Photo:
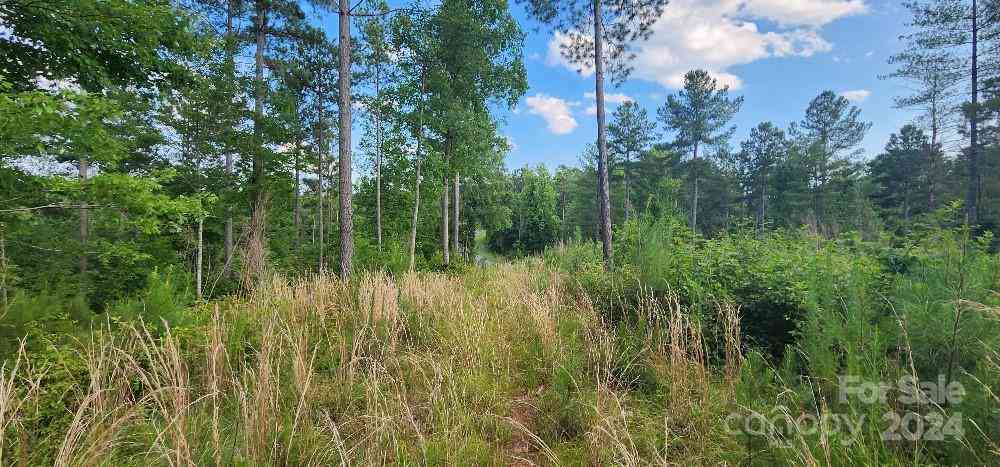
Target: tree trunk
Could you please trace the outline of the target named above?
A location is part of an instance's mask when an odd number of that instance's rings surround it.
[[[350,6],[349,0],[340,0],[339,23],[339,107],[339,181],[340,191],[339,195],[340,209],[340,277],[345,280],[350,276],[352,268],[353,246],[352,187],[351,120],[351,85],[350,81],[351,65]]]
[[[417,229],[418,215],[420,204],[421,167],[422,161],[420,154],[421,138],[418,137],[416,160],[416,170],[415,189],[414,202],[411,220],[411,227],[409,243],[409,270],[412,272],[415,266],[415,249]]]
[[[972,46],[971,69],[971,91],[970,140],[970,145],[968,159],[968,184],[966,198],[967,224],[974,225],[978,223],[978,204],[980,193],[980,185],[978,165],[978,66],[977,58],[978,38],[978,17],[977,0],[972,0]]]
[[[200,217],[197,224],[197,246],[195,271],[196,279],[196,296],[198,301],[203,300],[203,253],[204,249],[203,234],[203,229],[204,219]]]
[[[762,237],[764,232],[766,215],[767,191],[767,182],[766,171],[762,175],[762,180],[760,190],[761,193],[759,211],[757,224],[758,236]]]
[[[453,179],[453,221],[452,244],[452,250],[455,255],[461,255],[460,243],[460,207],[461,203],[460,190],[460,176],[457,169]]]
[[[696,174],[694,179],[693,188],[692,213],[691,224],[691,228],[696,234],[698,231],[698,212],[699,190],[699,186],[700,178],[698,174]]]
[[[250,222],[248,228],[248,242],[244,267],[244,286],[251,286],[261,278],[265,264],[266,238],[265,232],[266,224],[267,200],[264,160],[263,141],[264,61],[264,53],[266,46],[267,22],[267,1],[257,0],[256,4],[257,12],[255,65],[254,146],[252,185],[254,195]]]
[[[526,167],[523,167],[520,171],[520,177],[518,191],[519,196],[517,200],[516,207],[518,214],[518,227],[517,246],[522,254],[526,249],[523,244],[524,224],[524,216],[525,204],[524,200],[525,182],[525,173]]]
[[[626,223],[630,220],[632,207],[631,202],[629,180],[629,168],[630,162],[629,157],[627,154],[624,160],[623,172],[624,198],[624,219]]]
[[[910,202],[909,204],[910,192],[909,185],[904,185],[903,196],[903,217],[904,221],[909,222],[910,218]]]
[[[326,228],[327,233],[339,230],[339,226],[340,218],[339,214],[340,210],[338,192],[339,194],[338,163],[334,163],[331,153],[331,157],[327,164],[327,179],[331,187],[336,187],[336,189],[331,188],[327,195],[332,198],[327,204],[327,211],[326,215],[328,220]],[[339,272],[339,262],[337,268]]]
[[[601,0],[594,0],[593,6],[595,55],[594,59],[595,71],[595,95],[597,115],[598,177],[598,189],[600,234],[605,268],[609,270],[612,266],[612,241],[608,167],[608,153],[606,135],[606,121],[604,83],[603,43],[603,24]]]
[[[323,273],[326,269],[325,264],[325,230],[324,213],[325,205],[324,200],[325,196],[324,189],[325,159],[323,125],[322,92],[317,92],[316,103],[317,120],[315,132],[316,134],[317,156],[317,174],[318,180],[317,187],[318,195],[317,218],[316,222],[318,231],[318,272]]]
[[[79,270],[81,277],[81,291],[84,291],[87,283],[88,261],[88,255],[87,251],[89,231],[89,207],[85,199],[86,195],[84,193],[79,206],[79,239],[80,243]],[[82,192],[85,187],[88,179],[89,165],[87,159],[80,157],[78,164],[79,178]]]
[[[694,172],[693,189],[692,209],[691,224],[691,228],[693,232],[697,233],[698,229],[698,225],[697,221],[698,215],[699,188],[700,174],[700,168],[698,164],[698,154],[699,146],[697,141],[694,146],[694,149],[692,161],[692,167]]]
[[[560,242],[565,246],[567,234],[566,229],[566,194],[566,177],[564,177],[561,184],[560,201],[561,206],[560,227]]]
[[[234,227],[232,211],[232,206],[226,205],[226,218],[224,232],[224,273],[228,275],[232,273],[232,264],[234,248]],[[228,60],[227,72],[234,70],[235,54],[235,32],[233,23],[235,14],[235,0],[229,0],[228,5],[226,19],[226,30],[227,62]],[[224,162],[226,178],[226,190],[232,190],[234,186],[233,179],[233,155],[228,149],[225,153],[225,158]]]
[[[381,177],[382,155],[382,139],[383,137],[380,116],[380,91],[381,67],[378,63],[376,66],[375,81],[376,107],[374,114],[376,130],[376,162],[375,166],[376,178],[376,233],[378,250],[381,252],[383,247],[382,226],[382,182]]]
[[[421,97],[418,120],[418,127],[416,154],[415,153],[416,163],[415,196],[411,220],[411,228],[409,246],[409,271],[413,272],[415,265],[415,250],[419,205],[420,207],[420,196],[421,174],[422,158],[421,154],[423,135],[423,95],[426,89],[425,71],[421,69]]]
[[[449,182],[446,174],[442,180],[441,215],[442,215],[441,224],[441,239],[443,258],[443,265],[446,267],[450,265],[450,251],[449,232],[450,228],[449,217]]]
[[[6,255],[4,226],[0,223],[0,297],[4,312],[6,312],[8,305],[8,297],[7,282],[8,268]]]
[[[936,90],[937,86],[935,83],[935,97],[932,98],[931,105],[931,138],[930,145],[927,151],[927,210],[930,212],[936,209],[936,190],[937,176],[936,169],[937,143],[939,129]]]
[[[300,141],[296,140],[296,145],[294,159],[294,174],[295,182],[293,202],[293,211],[294,239],[294,249],[297,254],[301,251],[301,226],[302,222],[301,209],[301,195],[300,190],[301,180],[299,150],[302,146]]]

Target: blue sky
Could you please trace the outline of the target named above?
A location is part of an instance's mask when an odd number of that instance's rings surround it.
[[[826,88],[845,95],[862,109],[862,117],[874,124],[863,145],[866,157],[873,157],[884,145],[889,135],[914,117],[911,112],[893,108],[893,97],[908,92],[901,82],[877,78],[893,70],[886,59],[902,47],[897,37],[903,32],[908,15],[897,0],[672,0],[654,28],[652,39],[640,45],[632,77],[619,88],[609,88],[609,116],[615,105],[612,101],[635,100],[653,116],[668,94],[676,91],[684,71],[704,67],[746,99],[734,122],[737,127],[735,145],[760,121],[770,120],[781,126],[801,119],[809,101]],[[582,76],[557,56],[557,37],[544,28],[536,31],[536,24],[515,4],[515,14],[527,33],[525,50],[529,89],[514,111],[500,112],[501,130],[515,145],[507,160],[509,168],[542,163],[551,168],[561,164],[576,165],[585,145],[596,138],[596,120],[592,112],[593,75]]]

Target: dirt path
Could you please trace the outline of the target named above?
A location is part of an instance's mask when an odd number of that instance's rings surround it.
[[[507,451],[511,460],[509,466],[514,467],[527,467],[541,465],[542,456],[535,441],[532,436],[527,430],[534,430],[538,411],[536,402],[544,390],[544,386],[540,386],[533,391],[522,394],[513,400],[511,407],[511,414],[513,434],[508,446]]]

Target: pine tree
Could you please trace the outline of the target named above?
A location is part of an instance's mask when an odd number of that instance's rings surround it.
[[[767,219],[767,212],[768,200],[771,195],[768,190],[775,167],[784,163],[787,157],[788,145],[784,131],[777,127],[772,122],[763,122],[751,130],[749,138],[741,143],[741,150],[738,155],[747,203],[748,207],[756,207],[755,214],[758,235],[763,233]]]
[[[807,109],[805,118],[790,129],[792,138],[799,149],[807,175],[812,198],[812,212],[816,223],[821,226],[828,221],[828,199],[833,191],[834,178],[846,176],[843,172],[850,172],[854,170],[850,160],[861,154],[859,146],[872,124],[860,120],[860,109],[852,104],[844,97],[829,91],[824,91],[811,101]]]
[[[701,174],[698,162],[699,151],[703,146],[716,147],[724,146],[735,131],[735,127],[728,126],[731,120],[739,110],[743,101],[743,97],[729,98],[729,86],[722,86],[704,70],[694,70],[685,74],[684,88],[675,95],[668,96],[666,103],[659,109],[660,118],[666,127],[675,133],[676,146],[690,151],[694,171],[693,180],[693,192],[691,208],[691,228],[698,231],[698,219],[699,181]]]
[[[874,158],[869,164],[871,176],[876,185],[873,199],[880,209],[905,222],[909,222],[913,215],[920,213],[919,205],[923,204],[919,201],[920,186],[928,177],[928,166],[921,161],[930,143],[926,135],[914,125],[906,125],[897,133],[892,134],[883,152]]]
[[[967,222],[974,225],[978,222],[978,208],[981,196],[980,151],[981,153],[980,128],[981,117],[979,99],[984,82],[1000,75],[1000,61],[991,58],[1000,44],[1000,4],[994,0],[913,0],[904,4],[912,13],[911,32],[903,37],[909,44],[907,51],[894,57],[894,61],[901,65],[894,76],[909,77],[916,76],[930,84],[924,86],[925,96],[917,96],[916,102],[921,103],[945,101],[945,109],[934,108],[934,113],[957,110],[959,104],[949,98],[955,95],[967,95],[961,91],[953,91],[963,77],[968,80],[968,106],[962,111],[968,122],[967,134],[969,142],[965,157],[967,173],[965,204]],[[937,139],[932,129],[932,148]]]
[[[608,143],[610,154],[619,162],[622,171],[624,190],[624,218],[626,223],[633,214],[633,196],[630,187],[630,180],[632,176],[633,165],[644,152],[648,151],[656,136],[655,130],[657,125],[649,119],[646,110],[633,101],[628,101],[619,106],[614,113],[614,120],[608,127],[609,138]]]
[[[563,56],[579,66],[581,70],[593,70],[595,77],[595,103],[597,114],[597,173],[598,209],[600,216],[599,228],[605,267],[612,267],[612,231],[609,185],[605,95],[605,67],[613,83],[622,83],[631,72],[630,61],[634,55],[632,51],[633,43],[649,38],[652,26],[660,16],[669,0],[519,0],[527,5],[529,13],[540,22],[551,25],[556,31],[565,35],[570,40],[562,49]]]

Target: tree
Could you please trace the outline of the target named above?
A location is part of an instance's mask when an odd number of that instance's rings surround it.
[[[656,124],[649,119],[646,110],[633,101],[628,101],[619,106],[614,113],[614,120],[608,127],[609,138],[608,142],[610,154],[620,161],[622,170],[624,190],[624,217],[627,222],[633,213],[632,194],[629,184],[633,161],[637,160],[644,152],[648,150],[656,137],[655,130]]]
[[[559,166],[556,171],[554,179],[558,196],[557,207],[560,223],[560,240],[564,242],[587,239],[600,240],[599,223],[599,209],[597,205],[597,201],[593,195],[593,182],[596,172],[596,151],[591,144],[585,156],[581,158],[580,167]]]
[[[808,179],[809,188],[812,194],[812,211],[818,226],[827,221],[827,201],[835,177],[850,176],[844,173],[853,171],[855,167],[851,163],[850,159],[860,154],[859,146],[872,123],[860,121],[860,109],[852,104],[844,97],[827,90],[820,94],[810,102],[803,120],[791,128],[790,132],[795,143],[799,145]]]
[[[446,0],[424,23],[425,36],[412,47],[421,51],[426,68],[428,94],[426,106],[428,128],[438,137],[429,141],[443,157],[441,174],[441,247],[444,264],[448,266],[452,250],[458,254],[461,222],[460,178],[462,173],[475,171],[483,161],[483,155],[492,151],[497,129],[489,112],[489,105],[513,107],[526,90],[527,85],[522,55],[523,34],[508,8],[507,2],[500,0]]]
[[[270,200],[267,163],[269,150],[265,138],[265,103],[268,98],[268,84],[265,80],[265,68],[268,64],[266,56],[269,38],[293,39],[301,36],[303,27],[304,15],[297,2],[290,0],[254,0],[253,35],[255,41],[253,95],[253,126],[252,171],[250,179],[250,193],[251,205],[250,219],[247,229],[247,243],[243,267],[243,281],[245,286],[249,287],[262,277],[265,269],[267,247],[267,216]]]
[[[395,66],[398,70],[398,80],[389,92],[393,97],[401,141],[399,150],[402,154],[399,163],[408,166],[399,168],[402,177],[406,177],[398,182],[400,187],[410,186],[410,223],[407,238],[408,270],[414,270],[416,265],[420,212],[424,180],[424,164],[431,152],[427,141],[425,115],[429,114],[428,95],[429,68],[434,64],[434,58],[428,24],[429,16],[427,12],[419,10],[410,15],[400,15],[388,23],[388,46],[396,57]]]
[[[871,176],[876,185],[873,195],[876,204],[885,212],[893,214],[905,222],[910,220],[920,204],[918,200],[919,187],[927,178],[927,167],[922,160],[930,143],[926,135],[914,125],[906,125],[897,133],[891,135],[884,152],[875,157],[869,164]]]
[[[241,133],[238,126],[242,123],[244,106],[240,105],[241,90],[237,80],[236,57],[241,45],[239,32],[236,25],[237,19],[241,17],[245,9],[247,0],[224,0],[223,13],[224,21],[224,42],[222,62],[216,71],[218,78],[215,86],[216,94],[210,102],[220,131],[219,141],[223,146],[223,155],[226,178],[223,189],[227,192],[234,190],[234,154],[245,146],[240,139]],[[230,200],[225,206],[224,249],[224,259],[223,270],[228,274],[233,271],[232,265],[234,257],[234,226],[233,211]],[[214,7],[213,2],[209,2],[209,6]]]
[[[268,61],[276,78],[276,89],[272,98],[276,122],[269,127],[283,126],[282,132],[271,137],[270,143],[292,148],[287,152],[293,156],[293,221],[295,229],[294,245],[297,254],[301,246],[298,237],[304,215],[304,208],[300,194],[302,182],[301,173],[305,159],[315,163],[316,182],[313,186],[317,197],[314,212],[317,234],[313,236],[317,247],[315,251],[318,271],[326,271],[326,246],[327,234],[325,214],[326,198],[326,181],[332,179],[328,162],[330,131],[327,120],[328,107],[334,97],[337,77],[337,49],[320,30],[310,27],[302,27],[295,33],[295,41],[280,43]]]
[[[136,109],[144,109],[159,87],[183,82],[190,74],[179,62],[192,56],[199,40],[192,30],[190,17],[167,1],[156,1],[138,4],[123,1],[59,0],[36,2],[13,0],[0,5],[0,13],[11,36],[3,41],[7,85],[14,91],[34,91],[47,83],[95,94],[77,99],[77,92],[59,93],[53,105],[83,105],[78,117],[96,126],[105,125],[104,118],[120,118],[123,127],[139,123],[137,114],[140,110],[123,115],[126,106],[118,98],[134,101]],[[127,138],[124,133],[112,136],[116,143],[108,147],[76,148],[58,158],[64,161],[75,160],[77,167],[78,179],[82,187],[91,184],[91,173],[98,163],[111,164],[113,159],[96,160],[94,156],[116,154]],[[79,271],[81,291],[85,290],[89,270],[91,217],[92,209],[87,200],[87,190],[83,189],[78,204]],[[80,145],[89,146],[95,139],[73,131],[75,124],[64,128],[53,127],[48,135],[55,144],[65,149]],[[130,94],[118,91],[130,86],[136,90]]]
[[[493,250],[501,252],[512,252],[520,254],[536,254],[542,252],[547,247],[553,245],[559,238],[560,224],[557,212],[558,198],[554,179],[543,165],[533,169],[524,167],[508,178],[510,205],[512,210],[509,227],[494,232],[490,239],[490,245]]]
[[[965,205],[967,222],[975,225],[978,221],[978,206],[980,202],[981,178],[979,167],[981,146],[979,129],[981,120],[979,98],[983,82],[1000,74],[1000,64],[996,60],[984,63],[984,58],[992,56],[1000,45],[1000,5],[990,0],[940,0],[934,1],[915,0],[904,3],[913,16],[910,25],[913,31],[904,36],[910,46],[906,52],[892,58],[901,66],[894,75],[904,77],[920,76],[925,81],[932,80],[930,89],[925,86],[925,96],[917,95],[916,103],[939,102],[933,99],[950,98],[952,88],[958,84],[963,76],[969,80],[969,104],[964,113],[967,120],[969,144],[966,157],[967,175]],[[951,107],[941,111],[955,109],[955,103],[951,103]],[[936,138],[932,131],[932,149]]]
[[[366,23],[364,32],[369,49],[368,57],[368,63],[374,84],[374,94],[369,104],[374,122],[374,140],[373,147],[375,154],[375,176],[376,192],[375,221],[376,239],[379,251],[383,248],[382,207],[382,167],[384,134],[382,117],[384,104],[382,92],[383,68],[387,53],[387,45],[381,16],[377,16]]]
[[[562,55],[579,66],[581,70],[593,70],[595,77],[595,104],[597,112],[597,183],[600,218],[600,231],[605,267],[612,267],[611,212],[610,205],[604,83],[606,65],[613,83],[620,83],[626,79],[631,70],[629,63],[633,56],[631,43],[647,39],[651,33],[651,27],[660,16],[669,0],[519,0],[528,6],[529,14],[542,23],[551,25],[557,32],[564,34],[568,41],[562,48]]]
[[[635,172],[641,176],[631,185],[635,185],[636,198],[642,202],[644,211],[654,216],[674,215],[678,210],[678,202],[680,198],[680,182],[681,154],[671,148],[667,144],[657,143],[649,150],[642,153],[637,161]]]
[[[659,110],[660,118],[668,129],[675,132],[677,147],[690,150],[695,166],[691,212],[691,227],[696,231],[698,227],[698,185],[700,173],[697,169],[699,150],[702,145],[718,147],[725,144],[735,131],[735,127],[726,127],[743,103],[743,97],[729,98],[729,86],[721,86],[704,70],[694,70],[685,74],[684,88],[675,95],[669,96],[666,102]]]
[[[219,186],[213,188],[222,201],[219,205],[223,212],[220,217],[224,219],[223,245],[223,272],[228,276],[232,276],[235,250],[234,220],[235,204],[239,203],[235,156],[245,151],[251,144],[243,128],[246,121],[248,100],[244,89],[243,74],[236,69],[236,58],[249,42],[242,28],[249,0],[192,0],[186,4],[192,11],[194,17],[203,18],[207,26],[206,30],[222,31],[221,37],[209,36],[212,41],[205,52],[209,57],[204,69],[198,73],[211,82],[208,91],[211,95],[205,100],[208,111],[213,117],[209,125],[214,133],[212,138],[217,156],[223,161],[225,174]]]
[[[339,140],[339,191],[340,209],[339,213],[340,235],[340,263],[339,274],[342,279],[347,279],[351,273],[354,247],[352,192],[352,141],[351,137],[352,127],[351,52],[352,54],[350,24],[351,8],[349,0],[339,0],[338,16],[339,52],[338,86]]]
[[[741,143],[741,150],[738,156],[742,170],[740,170],[745,188],[744,191],[748,199],[756,200],[756,224],[759,235],[764,230],[767,216],[768,188],[774,167],[784,163],[787,156],[787,143],[784,131],[777,127],[772,122],[763,122],[751,130],[749,138]],[[747,202],[748,206],[753,206],[754,202]]]
[[[152,0],[141,2],[121,0],[6,0],[0,7],[0,15],[16,40],[4,40],[4,67],[9,81],[15,90],[35,89],[42,78],[46,81],[72,80],[86,91],[96,91],[113,86],[133,85],[145,92],[156,86],[165,86],[182,81],[189,74],[177,60],[178,54],[189,55],[200,41],[192,29],[192,17],[169,0]]]
[[[351,275],[354,250],[353,211],[352,195],[353,191],[352,164],[352,54],[351,17],[365,17],[384,16],[400,10],[388,10],[384,2],[376,2],[373,12],[360,11],[355,14],[354,9],[361,6],[360,2],[352,7],[349,0],[341,0],[337,3],[339,64],[338,71],[338,108],[339,120],[338,124],[339,184],[339,208],[340,250],[339,275],[343,280]],[[331,2],[334,0],[319,0],[323,3]]]

